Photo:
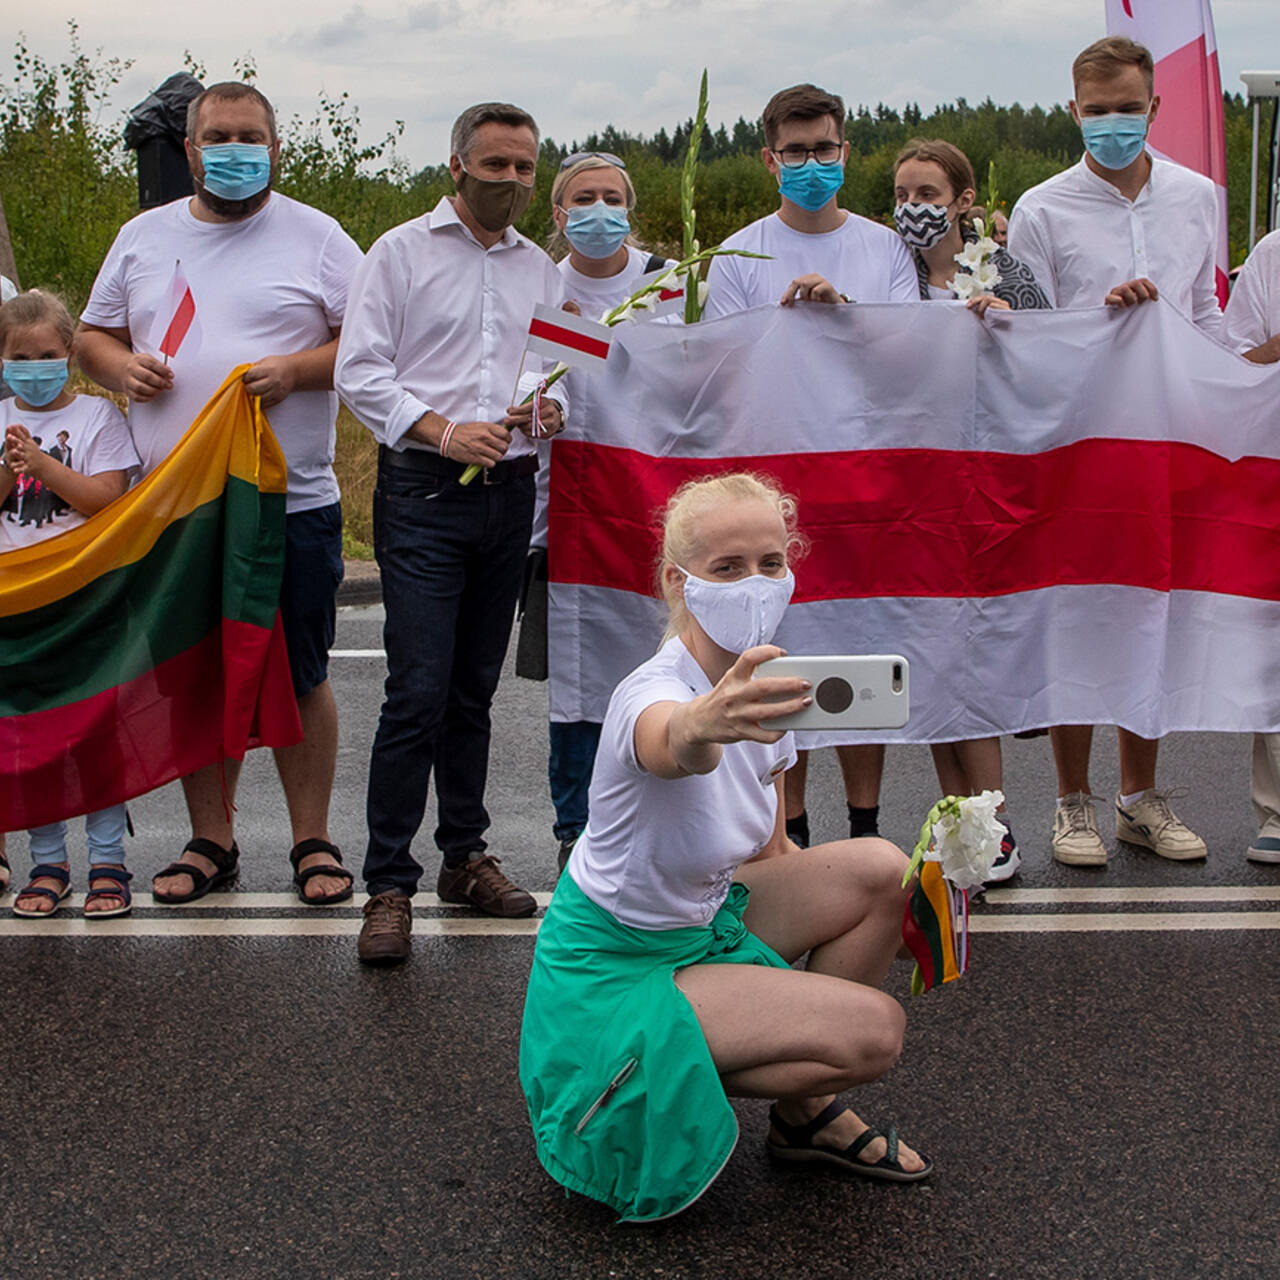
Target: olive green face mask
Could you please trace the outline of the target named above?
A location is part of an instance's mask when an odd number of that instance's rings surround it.
[[[456,182],[458,192],[479,224],[489,232],[500,232],[518,220],[529,207],[534,189],[533,182],[526,184],[513,179],[503,180],[490,180],[478,178],[467,172],[464,167]]]

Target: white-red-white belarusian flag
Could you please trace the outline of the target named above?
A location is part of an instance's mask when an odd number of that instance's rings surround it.
[[[536,304],[529,328],[525,350],[556,359],[571,367],[604,365],[613,339],[613,328],[545,304]]]
[[[683,277],[673,277],[669,284],[656,292],[656,301],[651,294],[650,299],[654,304],[637,312],[634,318],[640,320],[683,312],[685,304],[685,290]],[[633,292],[637,292],[641,289],[655,283],[660,279],[670,274],[670,268],[664,267],[641,276],[635,283]]]
[[[550,696],[553,721],[601,720],[615,683],[656,650],[666,617],[653,592],[659,514],[677,485],[692,477],[741,467],[769,474],[796,497],[810,553],[795,566],[797,591],[776,639],[792,654],[901,653],[911,661],[912,715],[902,731],[842,735],[849,741],[957,741],[1048,725],[1118,723],[1150,739],[1180,729],[1280,730],[1280,454],[1280,366],[1254,366],[1206,336],[1162,300],[1142,307],[989,313],[983,322],[957,303],[765,307],[694,325],[620,326],[608,368],[577,377],[591,411],[573,415],[550,449]]]
[[[158,348],[167,358],[175,357],[193,329],[196,319],[196,307],[193,295],[181,266],[180,260],[176,260],[170,290],[170,300],[167,323],[158,343]]]
[[[1212,179],[1218,189],[1219,223],[1216,278],[1219,303],[1226,306],[1229,271],[1224,110],[1215,34],[1210,0],[1105,0],[1107,34],[1126,36],[1149,48],[1155,62],[1155,92],[1162,100],[1148,140],[1152,151]]]

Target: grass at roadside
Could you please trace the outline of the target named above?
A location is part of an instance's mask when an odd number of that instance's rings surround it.
[[[372,497],[377,471],[377,445],[372,434],[342,405],[337,420],[337,440],[334,466],[342,496],[344,554],[348,559],[369,560],[373,559]]]

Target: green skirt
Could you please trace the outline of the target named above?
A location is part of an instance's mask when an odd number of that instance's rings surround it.
[[[561,878],[540,930],[524,1009],[519,1070],[541,1163],[563,1186],[608,1204],[627,1221],[648,1221],[676,1214],[697,1199],[723,1168],[737,1141],[737,1124],[694,1012],[674,981],[675,971],[700,963],[745,963],[787,968],[786,962],[742,924],[749,890],[738,883],[708,926],[659,931],[627,927],[596,906],[566,873]]]

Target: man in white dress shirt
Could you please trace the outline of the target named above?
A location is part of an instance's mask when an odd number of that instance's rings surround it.
[[[779,184],[780,209],[726,238],[724,247],[768,255],[767,259],[719,256],[710,265],[706,319],[772,303],[790,306],[798,300],[828,303],[920,301],[916,268],[902,239],[894,230],[841,208],[838,199],[850,146],[844,136],[845,109],[841,98],[811,84],[800,84],[774,94],[761,115],[765,142],[761,159]],[[884,745],[838,746],[852,836],[878,835],[878,802],[884,758]],[[809,835],[805,798],[808,752],[800,752],[797,766],[788,772],[785,782],[787,833],[797,844],[808,845]]]
[[[1009,228],[1009,251],[1028,266],[1055,307],[1136,306],[1162,297],[1208,333],[1217,336],[1222,317],[1216,295],[1214,258],[1218,223],[1217,191],[1207,178],[1152,156],[1145,147],[1147,132],[1158,111],[1152,56],[1145,48],[1124,37],[1107,37],[1086,48],[1073,63],[1074,96],[1069,109],[1082,130],[1086,152],[1079,163],[1026,192],[1015,206]],[[1158,740],[1146,740],[1122,728],[1119,733],[1120,789],[1116,799],[1116,837],[1176,861],[1205,858],[1206,845],[1176,817],[1155,785]],[[1052,842],[1054,858],[1068,865],[1104,865],[1109,855],[1098,829],[1088,778],[1092,725],[1070,725],[1050,729],[1058,777],[1058,799]]]
[[[531,532],[537,464],[530,406],[512,407],[530,318],[536,303],[562,301],[562,278],[547,254],[512,228],[531,200],[538,153],[538,129],[529,114],[509,104],[487,103],[470,108],[454,123],[449,164],[458,191],[429,213],[391,230],[373,245],[353,283],[334,377],[341,396],[379,441],[379,471],[374,498],[375,550],[383,582],[388,677],[369,768],[365,879],[370,896],[357,951],[362,962],[397,963],[410,955],[411,899],[423,870],[410,854],[434,775],[439,817],[434,838],[444,857],[436,888],[441,898],[507,917],[531,915],[535,900],[505,877],[482,837],[490,822],[483,803],[490,741],[489,711],[511,630]],[[543,400],[541,422],[553,432],[564,426],[561,405]],[[465,486],[459,480],[470,463],[482,467],[482,476]]]
[[[1280,230],[1265,236],[1253,250],[1241,271],[1226,308],[1223,329],[1225,343],[1254,363],[1271,364],[1280,361]],[[1252,802],[1259,825],[1258,833],[1247,852],[1248,860],[1269,864],[1280,863],[1280,732],[1254,735],[1252,770]]]

